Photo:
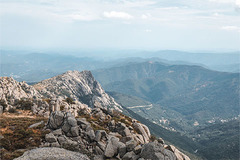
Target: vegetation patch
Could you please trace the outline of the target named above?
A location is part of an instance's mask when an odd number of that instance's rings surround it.
[[[18,110],[19,109],[26,110],[31,110],[31,108],[33,105],[33,103],[31,99],[25,99],[24,98],[20,99],[19,101],[17,101],[15,105],[17,105]]]
[[[35,128],[27,128],[31,125],[41,121],[47,122],[47,118],[38,117],[34,118],[22,117],[10,117],[0,116],[0,137],[1,135],[0,142],[1,148],[0,152],[2,160],[10,160],[20,156],[27,150],[32,148],[37,147],[41,144],[41,141],[44,137],[47,132],[43,130],[44,124],[40,125]]]

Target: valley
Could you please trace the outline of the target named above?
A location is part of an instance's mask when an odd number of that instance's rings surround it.
[[[105,61],[93,59],[67,57],[56,55],[52,55],[52,61],[46,61],[50,56],[39,54],[37,59],[31,63],[25,62],[21,65],[21,59],[16,58],[18,63],[9,68],[10,73],[6,68],[1,74],[6,76],[12,76],[20,81],[25,80],[37,90],[39,94],[45,97],[46,101],[52,100],[52,103],[58,104],[58,111],[64,105],[66,109],[77,115],[77,110],[84,108],[87,106],[92,107],[94,106],[112,108],[122,112],[126,115],[135,119],[146,125],[154,136],[163,138],[168,143],[178,147],[192,159],[230,159],[234,160],[238,158],[239,144],[237,140],[239,136],[239,91],[240,87],[239,78],[239,73],[221,72],[207,69],[194,63],[190,63],[177,61],[165,61],[161,59],[153,58],[130,58],[115,60]],[[39,116],[47,116],[51,111],[46,103],[35,99],[33,102],[44,106],[33,110],[33,113]],[[70,105],[65,102],[68,96],[78,101]],[[70,69],[81,70],[89,69],[93,72],[85,71],[80,73],[77,71],[66,71]],[[25,69],[35,64],[37,69],[27,70]],[[38,97],[31,88],[29,92]],[[66,63],[62,64],[63,59],[67,59]],[[17,94],[14,98],[20,98],[21,96]],[[29,61],[35,58],[30,56]],[[219,149],[224,147],[224,152]],[[63,70],[68,72],[62,74]],[[11,63],[11,60],[4,62]],[[44,62],[46,65],[39,65]],[[23,104],[28,101],[22,101]]]

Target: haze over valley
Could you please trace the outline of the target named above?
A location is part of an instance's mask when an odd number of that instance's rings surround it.
[[[240,34],[240,0],[108,0],[0,0],[0,160],[148,160],[240,160]]]

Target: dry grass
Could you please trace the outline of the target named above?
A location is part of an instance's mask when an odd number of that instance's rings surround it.
[[[20,115],[14,114],[5,114],[1,116],[0,117],[0,135],[4,137],[0,139],[1,148],[2,147],[5,149],[1,149],[1,160],[9,160],[13,159],[22,155],[24,151],[32,148],[37,147],[41,144],[41,141],[44,137],[46,133],[47,132],[43,130],[44,124],[41,125],[35,128],[27,128],[31,125],[38,122],[42,121],[46,122],[48,120],[45,118],[41,117],[37,117],[29,115],[24,111],[21,111],[24,113]]]

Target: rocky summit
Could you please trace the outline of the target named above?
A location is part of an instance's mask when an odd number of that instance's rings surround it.
[[[81,71],[83,72],[75,71],[69,71],[65,73],[49,79],[42,81],[41,82],[34,85],[34,89],[35,87],[40,93],[46,97],[52,98],[57,96],[58,97],[65,98],[70,97],[79,101],[82,103],[86,104],[90,107],[108,107],[113,108],[120,111],[121,110],[121,106],[116,103],[113,98],[108,95],[102,88],[100,84],[96,81],[90,71]]]
[[[165,144],[162,138],[157,139],[152,136],[147,126],[132,118],[127,116],[122,113],[122,107],[102,89],[101,85],[95,80],[90,71],[85,71],[81,72],[75,71],[69,71],[63,74],[40,82],[31,87],[24,82],[16,82],[13,78],[3,77],[0,79],[1,115],[1,120],[7,119],[11,119],[11,113],[23,116],[22,121],[26,121],[23,114],[27,110],[30,114],[30,120],[39,118],[42,120],[23,128],[18,128],[16,117],[12,119],[14,126],[3,125],[3,130],[0,131],[1,141],[0,149],[8,154],[2,154],[4,159],[8,159],[11,152],[17,154],[17,160],[29,160],[74,159],[85,159],[102,160],[106,159],[133,160],[143,160],[147,159],[156,160],[189,160],[188,156],[181,152],[175,147],[171,145]],[[22,143],[13,147],[12,139],[6,139],[16,132],[18,140],[27,139],[27,144]],[[22,156],[18,153],[26,151]],[[27,137],[32,135],[36,138]],[[14,131],[17,127],[18,131]],[[4,123],[11,123],[6,121]]]

